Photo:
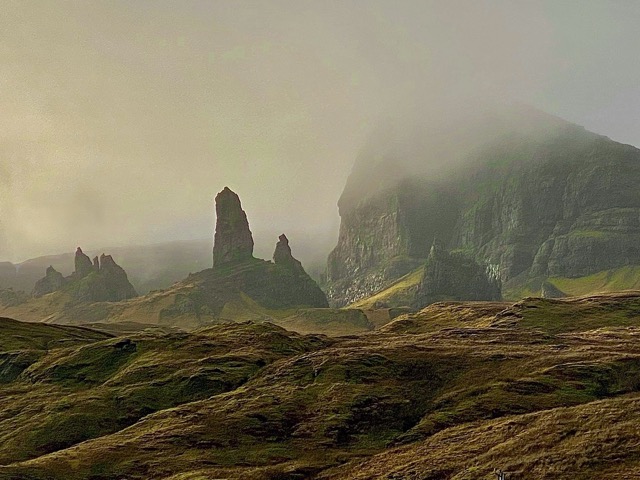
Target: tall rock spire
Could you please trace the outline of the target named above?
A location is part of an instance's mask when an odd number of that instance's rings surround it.
[[[216,215],[216,226],[213,251],[213,266],[215,267],[226,264],[252,259],[254,243],[246,215],[242,209],[240,200],[237,194],[226,187],[215,197]]]
[[[75,255],[75,276],[80,279],[85,277],[93,271],[93,265],[91,259],[85,254],[83,252],[81,248],[78,246]]]

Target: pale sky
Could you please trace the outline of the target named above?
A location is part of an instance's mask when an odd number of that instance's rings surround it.
[[[20,261],[33,256],[100,247],[208,237],[214,232],[213,198],[226,184],[240,195],[253,231],[285,231],[295,245],[296,232],[334,236],[339,222],[336,204],[355,158],[368,133],[391,112],[416,99],[425,104],[460,95],[516,98],[622,142],[640,146],[640,3],[636,1],[399,1],[395,0],[287,1],[56,1],[0,0],[0,260]]]

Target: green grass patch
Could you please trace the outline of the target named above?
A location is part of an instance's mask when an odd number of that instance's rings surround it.
[[[348,308],[357,308],[368,309],[372,308],[377,304],[382,304],[392,306],[406,306],[412,303],[415,292],[421,282],[424,272],[424,266],[422,266],[405,275],[393,283],[377,293],[371,296],[351,304]]]

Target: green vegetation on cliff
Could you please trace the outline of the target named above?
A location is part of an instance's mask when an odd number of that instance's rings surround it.
[[[348,181],[340,202],[341,227],[338,242],[328,261],[328,296],[333,305],[346,305],[376,294],[419,266],[427,258],[431,244],[437,237],[448,250],[462,249],[499,276],[509,295],[518,290],[530,291],[529,282],[535,280],[537,290],[544,279],[589,277],[599,272],[640,265],[640,189],[640,150],[628,145],[623,145],[552,116],[524,107],[509,107],[486,115],[480,125],[455,124],[451,131],[436,137],[414,125],[415,137],[401,135],[402,145],[382,134],[363,150]],[[415,261],[395,270],[383,268],[391,259],[406,256]]]

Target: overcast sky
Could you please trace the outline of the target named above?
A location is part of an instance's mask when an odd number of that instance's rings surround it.
[[[235,1],[56,1],[0,0],[0,259],[16,261],[39,255],[71,251],[78,245],[87,248],[209,237],[214,226],[213,198],[226,184],[240,195],[253,230],[286,231],[295,246],[295,235],[335,235],[339,221],[336,204],[358,151],[367,135],[389,112],[416,99],[426,102],[448,96],[495,96],[516,98],[623,142],[640,146],[640,3],[636,1],[397,1]]]

